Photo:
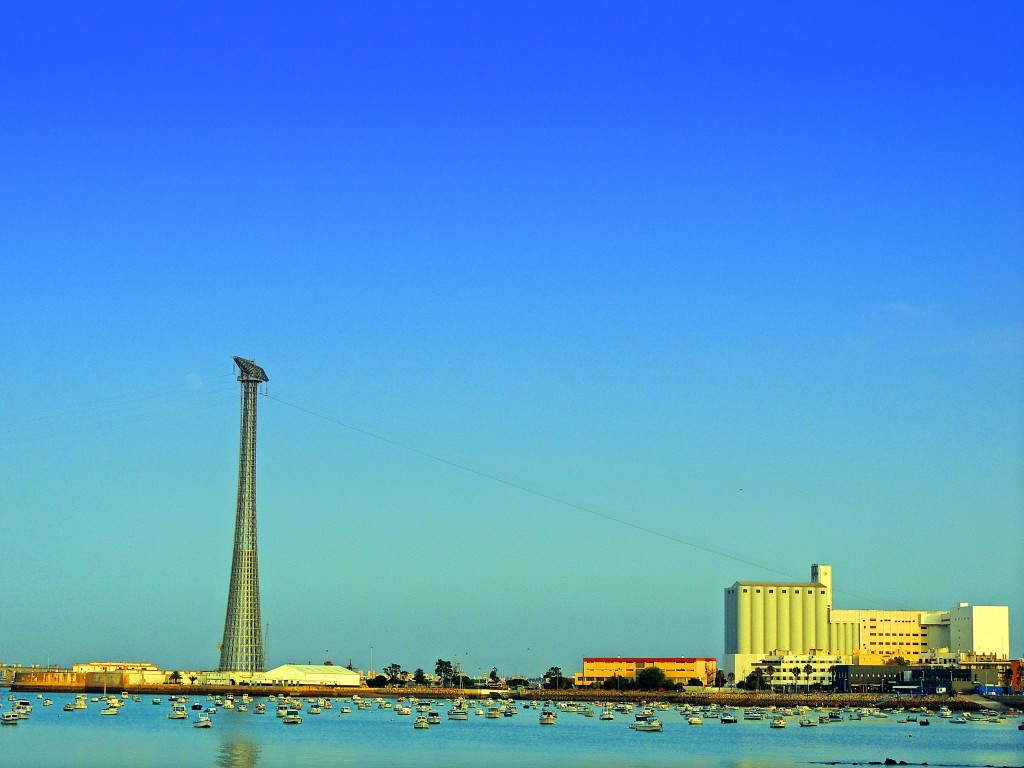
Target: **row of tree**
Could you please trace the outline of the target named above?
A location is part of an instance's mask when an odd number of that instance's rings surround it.
[[[737,687],[749,690],[757,690],[772,689],[774,676],[779,670],[770,664],[763,669],[759,667],[753,670],[744,681],[738,682]],[[799,680],[802,672],[805,678],[806,689],[810,691],[810,677],[815,669],[809,663],[802,666],[794,666],[789,671],[793,674],[794,685],[799,685]],[[835,667],[829,667],[830,677],[834,675]]]
[[[382,669],[380,674],[366,681],[368,687],[400,686],[410,682],[421,687],[427,684],[426,672],[422,668],[418,668],[411,673],[406,672],[398,663],[392,663]],[[468,688],[475,686],[475,681],[466,675],[449,660],[437,659],[433,672],[443,688]],[[514,676],[505,679],[504,684],[510,687],[526,686],[528,682],[524,677]],[[488,681],[496,687],[502,684],[497,668],[493,666],[488,675]]]

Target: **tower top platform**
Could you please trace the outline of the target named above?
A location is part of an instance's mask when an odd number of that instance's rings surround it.
[[[258,365],[252,360],[245,359],[234,355],[233,359],[242,374],[238,377],[240,381],[245,381],[268,382],[269,378],[263,368]]]

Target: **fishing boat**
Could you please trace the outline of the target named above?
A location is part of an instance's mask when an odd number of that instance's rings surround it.
[[[628,726],[635,731],[652,732],[659,732],[663,730],[662,724],[659,718],[643,716],[644,719],[637,719]],[[640,718],[639,714],[637,717]]]
[[[5,711],[0,716],[0,724],[5,725],[17,725],[20,718],[19,718],[17,713],[13,711]]]
[[[546,708],[541,711],[539,718],[539,724],[544,725],[552,725],[556,723],[557,716],[555,711]]]
[[[188,711],[184,705],[180,703],[176,703],[172,705],[171,711],[167,715],[168,719],[188,719]]]
[[[425,729],[429,728],[429,723],[426,716],[421,714],[416,716],[414,723],[414,728],[419,729]]]
[[[209,715],[204,712],[199,714],[197,718],[193,723],[194,728],[212,728],[212,721]]]
[[[298,709],[288,709],[282,719],[282,723],[289,724],[302,724],[302,719]]]
[[[781,717],[776,717],[771,720],[770,727],[773,728],[786,728],[786,721]]]

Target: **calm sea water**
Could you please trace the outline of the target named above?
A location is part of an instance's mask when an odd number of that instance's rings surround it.
[[[103,768],[205,766],[228,768],[293,768],[297,766],[447,768],[496,768],[511,767],[600,768],[626,766],[730,766],[744,768],[866,763],[891,759],[933,766],[1024,766],[1024,732],[1016,729],[1017,722],[956,724],[933,716],[930,727],[898,723],[896,718],[840,722],[802,729],[792,717],[786,729],[770,729],[768,720],[725,725],[708,718],[703,726],[691,726],[675,710],[659,713],[664,732],[642,733],[627,728],[632,716],[619,714],[612,722],[568,712],[560,712],[556,726],[539,726],[537,709],[521,710],[518,716],[493,719],[472,715],[467,722],[446,719],[447,702],[438,707],[444,721],[425,730],[413,729],[413,718],[376,707],[339,716],[339,703],[317,716],[304,711],[302,725],[285,725],[275,716],[272,703],[264,715],[220,709],[210,730],[192,727],[193,710],[188,720],[168,720],[169,702],[154,707],[149,697],[127,702],[118,716],[101,716],[101,703],[90,703],[88,709],[65,713],[61,706],[74,697],[53,695],[53,706],[45,707],[32,694],[33,713],[16,726],[0,726],[0,767],[9,768],[72,766]],[[4,699],[4,712],[12,706]]]

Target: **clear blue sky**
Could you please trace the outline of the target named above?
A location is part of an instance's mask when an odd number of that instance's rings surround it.
[[[807,578],[812,561],[834,565],[838,606],[944,610],[960,601],[1011,606],[1012,653],[1024,654],[1022,335],[1024,331],[1024,17],[1018,3],[651,3],[113,3],[21,4],[4,10],[0,71],[0,478],[0,661],[34,663],[141,658],[168,667],[215,667],[227,592],[237,467],[238,393],[230,356],[255,357],[272,379],[260,404],[258,485],[263,615],[270,625],[269,662],[334,660],[431,668],[438,657],[459,659],[470,670],[578,669],[582,655],[722,655],[722,589],[739,579]],[[541,492],[534,495],[340,425],[339,420]]]

